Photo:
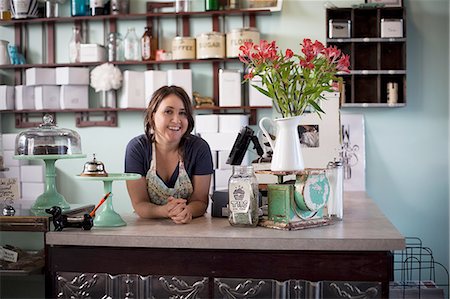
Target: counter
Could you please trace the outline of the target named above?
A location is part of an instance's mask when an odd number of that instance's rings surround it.
[[[260,227],[254,228],[242,228],[230,226],[226,218],[213,218],[206,216],[194,219],[190,225],[177,225],[168,220],[143,220],[132,214],[123,216],[128,226],[116,228],[95,228],[89,232],[76,229],[67,229],[61,232],[47,232],[46,239],[49,274],[52,278],[53,290],[56,272],[105,273],[113,274],[132,273],[143,275],[173,275],[219,277],[240,277],[267,278],[282,281],[290,279],[303,279],[313,281],[327,280],[352,281],[381,281],[382,297],[388,297],[388,283],[393,277],[392,251],[405,249],[405,239],[381,212],[374,202],[364,192],[346,192],[344,198],[344,220],[332,225],[295,231],[284,231]]]

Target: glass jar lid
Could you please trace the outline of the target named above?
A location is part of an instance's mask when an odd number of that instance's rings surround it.
[[[39,127],[28,129],[20,133],[16,138],[16,146],[15,151],[16,155],[70,155],[81,154],[81,140],[79,134],[73,130],[57,127],[54,123],[53,115],[47,114],[43,118],[43,123],[39,125]]]

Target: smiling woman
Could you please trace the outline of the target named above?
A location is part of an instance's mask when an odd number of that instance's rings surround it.
[[[189,223],[193,218],[204,214],[208,204],[208,195],[211,177],[213,170],[211,151],[208,144],[201,138],[190,134],[194,126],[194,122],[190,100],[187,94],[182,88],[175,86],[163,86],[154,93],[146,111],[145,120],[145,133],[132,139],[127,146],[125,158],[125,172],[142,174],[141,179],[127,182],[127,187],[133,207],[138,215],[144,218],[170,218],[176,223]]]

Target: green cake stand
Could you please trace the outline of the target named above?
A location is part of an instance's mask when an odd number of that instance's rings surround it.
[[[83,176],[77,175],[76,178],[80,180],[93,181],[103,181],[104,187],[104,193],[107,194],[108,192],[112,192],[106,201],[96,214],[94,218],[94,226],[101,227],[113,227],[126,226],[126,223],[119,214],[114,211],[112,200],[113,200],[112,185],[113,181],[125,180],[136,180],[142,177],[138,174],[126,173],[109,173],[107,177],[95,176]]]
[[[22,160],[43,160],[45,163],[45,189],[44,193],[37,197],[36,201],[31,207],[31,212],[36,215],[48,215],[44,210],[53,206],[58,206],[64,211],[69,210],[70,207],[64,196],[57,192],[56,187],[56,171],[55,164],[57,160],[64,159],[75,159],[84,158],[87,156],[83,154],[63,155],[15,155],[13,159]]]

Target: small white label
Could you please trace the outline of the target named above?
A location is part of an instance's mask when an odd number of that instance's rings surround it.
[[[18,257],[18,253],[12,250],[7,249],[2,247],[0,247],[0,260],[2,260],[10,262],[17,262]]]
[[[236,213],[247,213],[249,209],[252,193],[252,188],[251,184],[243,182],[238,182],[229,184],[229,207],[231,212]]]

